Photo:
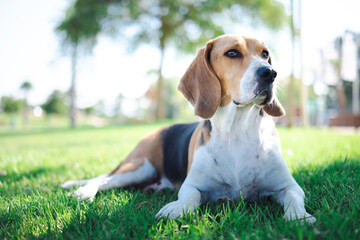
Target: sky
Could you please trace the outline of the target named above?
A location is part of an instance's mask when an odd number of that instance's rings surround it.
[[[64,0],[53,1],[43,0],[0,0],[0,96],[24,97],[19,88],[24,81],[30,81],[34,87],[29,96],[29,103],[36,106],[42,104],[53,90],[57,89],[64,91],[69,90],[71,71],[70,58],[62,52],[59,39],[54,30],[64,15],[70,1]],[[77,83],[78,107],[85,107],[93,105],[102,99],[110,109],[119,93],[123,94],[127,100],[125,112],[130,113],[134,106],[134,99],[141,97],[155,80],[157,76],[148,76],[148,70],[157,68],[160,60],[160,55],[157,49],[148,45],[143,45],[134,52],[129,53],[122,42],[101,36],[91,55],[81,57],[78,64]],[[320,49],[326,50],[327,46],[338,36],[349,30],[360,33],[360,0],[302,0],[302,32],[303,60],[305,76],[309,76],[319,64],[319,55]],[[270,48],[274,67],[278,73],[278,79],[284,78],[290,74],[291,64],[291,45],[289,29],[285,29],[278,32],[272,32],[262,27],[257,28],[240,25],[238,26],[225,26],[226,33],[230,33],[255,37],[265,42]],[[182,55],[170,48],[166,53],[164,67],[164,77],[175,77],[180,78],[187,68],[195,55]],[[281,0],[282,1],[289,12],[289,1]],[[298,57],[294,64],[299,65]],[[307,77],[310,84],[312,77]]]

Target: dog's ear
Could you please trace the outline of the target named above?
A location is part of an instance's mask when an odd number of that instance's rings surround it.
[[[263,108],[266,113],[274,117],[280,117],[286,115],[286,111],[285,110],[278,100],[277,97],[275,97],[272,102],[264,106],[264,108]],[[271,65],[272,65],[271,58],[269,55],[268,63]]]
[[[270,103],[265,105],[264,108],[263,108],[266,113],[274,117],[280,117],[285,115],[286,113],[286,111],[285,110],[276,97],[275,97],[273,101]]]
[[[213,42],[211,41],[207,43],[206,47],[199,50],[195,58],[180,81],[178,89],[194,107],[194,113],[199,116],[205,119],[211,118],[215,113],[218,107],[221,100],[221,86],[220,82],[215,73],[211,65],[210,60],[210,54],[213,46]]]

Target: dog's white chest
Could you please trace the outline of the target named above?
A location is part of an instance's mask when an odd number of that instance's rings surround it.
[[[215,183],[212,190],[208,192],[210,200],[215,201],[219,198],[226,196],[233,198],[237,198],[244,197],[248,200],[256,200],[259,193],[263,191],[261,188],[262,178],[264,169],[262,168],[263,160],[263,150],[260,142],[254,139],[246,139],[246,141],[238,141],[231,143],[222,143],[219,147],[218,151],[210,152],[213,158],[212,164],[209,160],[209,165],[211,168],[212,178]]]
[[[281,177],[279,173],[282,163],[275,161],[274,155],[277,151],[272,150],[277,148],[275,143],[273,148],[268,146],[272,144],[271,136],[268,136],[263,132],[246,131],[238,134],[233,134],[226,138],[217,137],[216,139],[212,140],[205,146],[199,148],[195,155],[196,160],[193,164],[193,170],[198,174],[192,174],[191,181],[196,182],[199,189],[202,193],[202,197],[204,201],[215,201],[220,198],[226,196],[234,199],[243,198],[249,201],[253,201],[262,196],[268,195],[277,190],[277,186],[279,186]]]

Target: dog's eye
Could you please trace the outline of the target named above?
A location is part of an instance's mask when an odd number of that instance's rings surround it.
[[[269,57],[269,52],[267,50],[263,50],[261,54],[262,57],[266,59]]]
[[[224,55],[230,58],[241,58],[242,56],[242,54],[238,51],[234,49],[230,49],[232,50],[227,51]]]

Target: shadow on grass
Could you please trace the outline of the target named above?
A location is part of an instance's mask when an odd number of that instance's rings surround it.
[[[1,176],[0,178],[2,182],[12,182],[19,181],[25,178],[29,179],[32,178],[39,178],[40,176],[44,176],[56,173],[57,174],[61,174],[66,172],[67,171],[67,167],[65,165],[61,165],[61,166],[55,168],[51,167],[40,167],[26,172],[18,173],[13,172],[4,176]]]
[[[38,237],[44,239],[133,239],[144,239],[148,234],[150,228],[158,222],[154,217],[156,212],[164,199],[175,199],[175,193],[169,191],[163,194],[156,193],[156,194],[145,193],[139,190],[131,189],[117,189],[98,193],[93,203],[83,202],[78,202],[73,199],[69,199],[75,212],[70,219],[63,222],[64,226],[62,229],[51,228],[45,233]]]
[[[12,172],[0,177],[0,182],[3,187],[0,187],[0,195],[6,199],[11,199],[15,197],[20,194],[27,196],[33,196],[40,193],[50,193],[58,188],[57,183],[57,176],[65,174],[68,168],[63,165],[56,167],[41,167],[24,172],[16,173],[17,172]]]

